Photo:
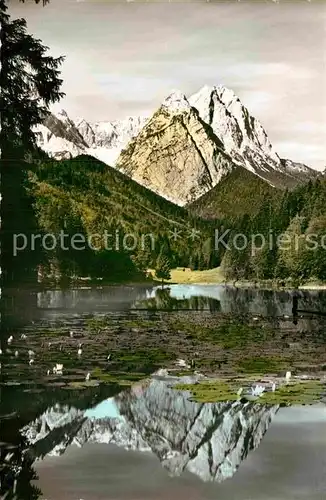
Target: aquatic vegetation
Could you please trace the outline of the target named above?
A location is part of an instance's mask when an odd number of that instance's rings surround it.
[[[32,330],[31,333],[34,333],[34,330],[36,330],[38,335],[41,336],[46,336],[47,338],[52,337],[57,337],[66,336],[67,332],[67,328],[65,327],[49,328],[37,326],[32,329],[27,327],[25,330],[28,331],[29,329]]]
[[[92,378],[102,383],[109,384],[118,384],[122,386],[127,386],[131,385],[135,382],[137,382],[146,378],[146,374],[139,372],[138,373],[119,371],[109,372],[105,371],[100,368],[95,368],[91,373]]]
[[[89,387],[95,387],[99,385],[99,382],[95,380],[91,380],[85,381],[72,381],[62,387],[65,389],[85,389]]]
[[[173,375],[177,377],[181,377],[190,376],[194,374],[193,370],[182,370],[184,371],[173,372]]]
[[[283,358],[279,357],[249,357],[239,360],[239,373],[254,373],[258,374],[275,373],[282,371],[289,365],[287,360]]]
[[[175,359],[175,355],[167,352],[158,348],[152,349],[140,349],[133,352],[127,349],[114,352],[112,361],[112,365],[120,370],[127,372],[141,372],[149,374],[164,366],[168,363]]]
[[[86,323],[87,330],[91,333],[97,333],[98,331],[107,327],[109,322],[107,317],[98,318],[94,317],[87,319],[85,323]]]
[[[134,328],[140,328],[144,329],[148,328],[153,327],[154,323],[153,320],[149,319],[135,318],[136,319],[124,320],[121,323],[122,327],[123,326],[130,329]]]
[[[91,373],[91,381],[94,377],[93,372],[96,367],[102,370],[103,380],[109,384],[120,380],[141,379],[162,368],[171,369],[175,375],[182,376],[191,375],[195,369],[207,376],[231,380],[240,375],[253,383],[266,374],[285,376],[287,369],[296,374],[309,373],[311,365],[318,373],[325,369],[324,346],[324,325],[317,324],[312,331],[300,336],[292,324],[282,324],[282,329],[273,321],[259,316],[256,322],[252,316],[216,314],[207,311],[199,314],[195,311],[180,311],[168,313],[141,311],[115,311],[103,314],[95,313],[75,314],[47,319],[30,324],[20,331],[13,331],[12,349],[3,349],[2,370],[6,377],[16,382],[24,380],[47,384],[84,380],[87,373]],[[53,367],[56,363],[64,365],[63,375],[53,374]],[[35,353],[33,365],[29,365],[29,350]],[[176,359],[185,359],[186,366],[176,366]],[[77,356],[79,343],[82,343],[82,355]],[[240,384],[233,392],[237,393]],[[293,349],[294,344],[300,347]],[[15,356],[16,348],[19,354]]]
[[[237,320],[233,321],[228,319],[215,327],[180,321],[174,322],[173,328],[188,332],[191,338],[220,345],[224,349],[228,350],[245,346],[251,343],[257,343],[265,341],[272,332],[268,329],[259,327],[261,326],[246,324]]]
[[[104,316],[102,317],[92,317],[87,319],[85,323],[88,332],[93,333],[97,333],[102,330],[109,329],[107,328],[112,328],[112,319],[108,316]],[[136,318],[134,319],[123,319],[119,321],[118,327],[128,329],[144,329],[148,328],[153,327],[154,323],[153,320],[140,318]]]
[[[237,392],[237,388],[229,383],[220,380],[218,381],[205,381],[192,384],[179,384],[173,387],[174,389],[184,391],[191,391],[191,400],[202,403],[219,402],[235,401],[239,399]]]
[[[316,380],[304,381],[296,382],[281,386],[281,387],[274,392],[266,392],[261,396],[260,401],[263,403],[285,405],[313,404],[319,402],[321,398],[326,392],[326,384]]]

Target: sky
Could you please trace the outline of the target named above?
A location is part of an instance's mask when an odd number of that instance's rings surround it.
[[[279,156],[305,163],[313,168],[322,169],[326,167],[326,4],[323,0],[275,1],[262,0],[221,2],[162,0],[144,2],[120,0],[53,0],[44,8],[30,0],[20,3],[16,0],[8,0],[10,14],[14,17],[26,17],[29,31],[50,48],[51,56],[66,55],[62,68],[63,90],[67,95],[54,109],[65,109],[72,118],[84,118],[89,121],[116,120],[132,115],[150,115],[173,89],[178,89],[189,96],[205,85],[224,85],[234,91],[253,116],[260,120]]]

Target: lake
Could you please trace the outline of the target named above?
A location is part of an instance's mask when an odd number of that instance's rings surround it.
[[[2,498],[25,498],[103,500],[189,499],[208,500],[219,498],[254,500],[324,499],[326,492],[326,318],[321,313],[326,311],[326,293],[318,291],[299,291],[297,318],[292,317],[292,292],[268,291],[209,285],[172,285],[168,287],[126,286],[19,294],[14,317],[6,334],[12,341],[2,340],[1,369],[1,420],[2,434],[1,455],[5,480],[2,485]],[[208,377],[218,377],[238,388],[249,383],[266,384],[266,393],[272,380],[281,388],[287,370],[292,372],[293,383],[321,383],[318,397],[295,396],[292,406],[262,397],[258,402],[237,397],[223,400],[218,392],[195,393]],[[52,370],[58,363],[63,365],[62,373]]]

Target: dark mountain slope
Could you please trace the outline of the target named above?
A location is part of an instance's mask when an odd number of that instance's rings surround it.
[[[197,216],[207,219],[225,218],[233,220],[246,214],[250,216],[256,215],[264,201],[270,200],[274,205],[281,199],[282,193],[281,189],[274,188],[264,180],[244,168],[239,166],[221,180],[219,184],[190,205],[188,207],[191,212]]]

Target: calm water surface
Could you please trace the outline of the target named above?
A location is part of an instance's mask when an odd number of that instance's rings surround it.
[[[239,289],[232,287],[226,287],[222,285],[171,285],[163,289],[166,293],[162,298],[162,287],[129,286],[124,288],[120,286],[95,289],[62,290],[42,292],[37,295],[37,304],[38,308],[59,309],[74,309],[82,312],[98,310],[126,310],[140,308],[151,308],[155,306],[160,309],[181,309],[185,308],[202,310],[202,309],[219,311],[225,313],[247,313],[274,316],[290,315],[292,311],[292,302],[293,292],[287,291],[274,291],[254,289]],[[295,293],[299,296],[299,308],[312,311],[326,312],[326,293],[322,291],[300,291]]]

